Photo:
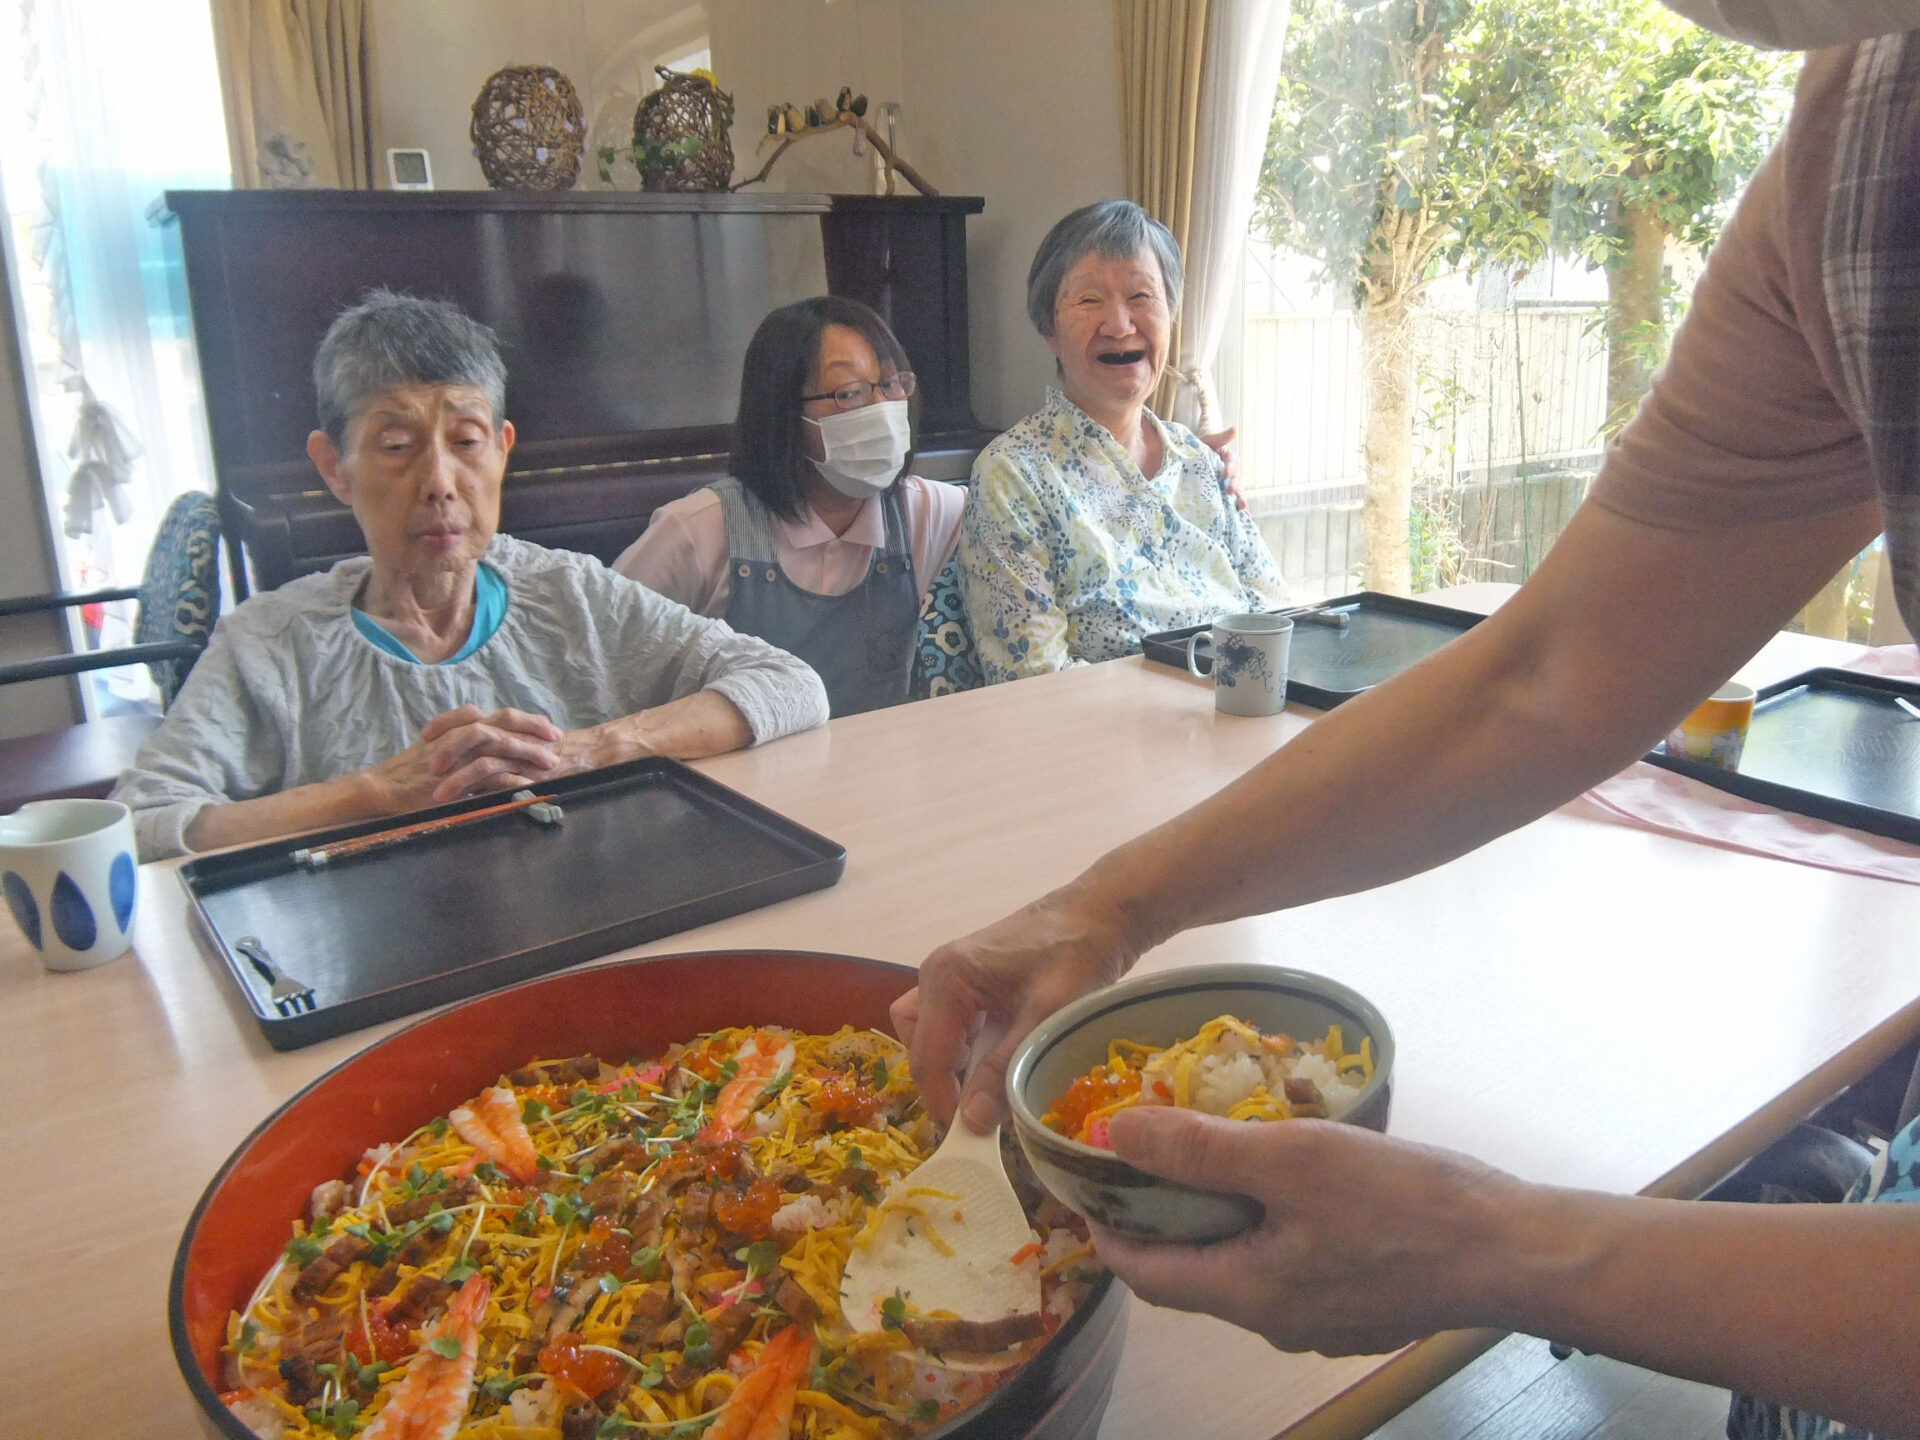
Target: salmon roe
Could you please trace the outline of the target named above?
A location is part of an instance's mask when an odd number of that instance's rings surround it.
[[[583,1348],[586,1343],[583,1336],[575,1332],[565,1332],[546,1344],[539,1353],[538,1364],[542,1371],[585,1397],[591,1398],[604,1392],[626,1376],[629,1368],[621,1361],[611,1356]]]
[[[376,1360],[391,1365],[407,1358],[415,1349],[409,1328],[391,1324],[378,1311],[370,1311],[364,1324],[350,1327],[344,1338],[345,1347],[362,1365]]]
[[[1136,1095],[1140,1087],[1140,1076],[1130,1072],[1117,1077],[1107,1068],[1078,1077],[1054,1104],[1046,1119],[1050,1126],[1071,1138],[1086,1139],[1087,1121],[1091,1115],[1123,1099]]]
[[[858,1081],[850,1078],[837,1077],[826,1082],[817,1093],[812,1103],[815,1113],[848,1126],[869,1126],[883,1105],[881,1096]]]
[[[705,1158],[705,1173],[709,1180],[720,1179],[732,1179],[738,1176],[746,1159],[745,1148],[737,1141],[728,1140],[718,1143]]]
[[[763,1238],[770,1228],[773,1216],[787,1200],[780,1186],[767,1177],[758,1177],[743,1191],[717,1192],[713,1198],[713,1213],[716,1220],[730,1232],[751,1239]]]
[[[577,1263],[588,1272],[603,1271],[612,1273],[624,1281],[632,1273],[629,1259],[635,1244],[629,1235],[617,1232],[611,1220],[604,1216],[595,1219],[591,1225],[588,1236]]]

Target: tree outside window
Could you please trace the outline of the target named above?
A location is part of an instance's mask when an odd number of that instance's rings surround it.
[[[1637,407],[1681,303],[1674,262],[1697,263],[1785,119],[1796,58],[1761,52],[1712,36],[1647,0],[1297,0],[1261,180],[1255,235],[1310,263],[1315,280],[1349,305],[1357,332],[1364,583],[1404,594],[1419,580],[1524,578],[1524,574],[1472,573],[1472,547],[1458,532],[1460,471],[1436,481],[1433,461],[1465,405],[1513,407],[1513,439],[1496,440],[1490,411],[1476,478],[1518,485],[1523,501],[1532,495],[1526,418],[1554,374],[1573,372],[1572,351],[1604,345],[1604,406],[1595,405],[1591,451]],[[1604,277],[1604,299],[1587,306],[1585,324],[1543,324],[1514,297],[1547,270]],[[1500,349],[1500,364],[1440,366],[1433,357],[1457,352],[1434,338],[1443,311],[1478,310],[1475,334]],[[1485,313],[1503,297],[1512,319]]]

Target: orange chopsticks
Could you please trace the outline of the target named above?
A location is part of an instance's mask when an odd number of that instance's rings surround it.
[[[550,815],[536,816],[547,824],[558,820],[559,812],[554,796],[520,792],[508,802],[467,812],[378,831],[316,848],[294,850],[290,857],[294,864],[311,869],[319,869],[332,862],[449,830],[498,815],[542,805],[552,807]]]

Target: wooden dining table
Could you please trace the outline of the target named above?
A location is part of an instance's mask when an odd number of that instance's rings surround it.
[[[1920,1031],[1920,888],[1753,856],[1560,812],[1430,872],[1380,889],[1186,933],[1144,958],[1148,970],[1224,959],[1289,965],[1335,976],[1376,1002],[1399,1044],[1391,1133],[1467,1151],[1530,1179],[1615,1191],[1692,1197]],[[165,1292],[176,1243],[203,1185],[252,1128],[312,1078],[395,1027],[384,1025],[283,1054],[269,1048],[190,919],[173,864],[143,866],[132,954],[83,974],[48,973],[10,925],[0,939],[0,1095],[4,1096],[5,1223],[0,1223],[0,1297],[10,1332],[0,1354],[0,1432],[23,1436],[190,1435],[198,1426],[167,1341]],[[935,945],[991,921],[1075,875],[1104,851],[1207,796],[1316,721],[1309,709],[1254,720],[1216,714],[1209,685],[1136,657],[856,717],[697,768],[847,847],[845,876],[836,886],[669,938],[633,953],[752,947],[824,950],[918,964]],[[1494,1339],[1481,1333],[1443,1335],[1388,1357],[1285,1355],[1222,1322],[1133,1303],[1128,1341],[1102,1434],[1107,1439],[1363,1435]],[[1782,635],[1741,673],[1759,683],[1858,654],[1858,647]],[[1475,587],[1446,596],[1450,604],[1490,609],[1511,587]]]

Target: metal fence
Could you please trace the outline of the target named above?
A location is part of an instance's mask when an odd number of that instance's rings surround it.
[[[1524,579],[1564,526],[1598,466],[1606,403],[1606,357],[1600,307],[1581,305],[1425,312],[1414,320],[1416,400],[1414,561],[1417,583],[1432,585],[1482,579]],[[1358,588],[1362,583],[1365,384],[1354,316],[1266,314],[1249,318],[1243,355],[1242,488],[1296,594],[1307,600]]]
[[[1343,486],[1317,491],[1296,492],[1277,498],[1273,491],[1249,496],[1249,507],[1296,601],[1305,603],[1359,590],[1365,537],[1358,486]]]

